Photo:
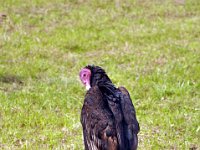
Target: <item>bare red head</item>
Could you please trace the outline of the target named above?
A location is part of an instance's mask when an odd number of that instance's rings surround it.
[[[88,91],[91,87],[98,85],[96,86],[101,86],[99,85],[100,83],[102,87],[102,84],[107,84],[111,85],[112,83],[112,82],[109,78],[105,72],[101,67],[92,65],[87,65],[87,66],[83,68],[80,72],[79,77],[80,75],[80,79]]]
[[[87,90],[89,90],[91,87],[90,83],[91,73],[90,69],[84,68],[80,71],[79,76],[82,83],[83,83]]]

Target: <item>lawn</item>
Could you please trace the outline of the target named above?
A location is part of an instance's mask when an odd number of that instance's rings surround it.
[[[179,150],[186,149],[196,150],[200,148],[200,0],[122,0],[100,0],[34,0],[30,1],[22,0],[0,0],[0,149],[79,149],[83,149],[82,128],[80,122],[80,114],[83,102],[85,91],[79,80],[78,76],[80,69],[88,64],[100,65],[104,68],[116,86],[125,86],[129,91],[136,110],[141,129],[139,136],[139,150],[175,149]]]

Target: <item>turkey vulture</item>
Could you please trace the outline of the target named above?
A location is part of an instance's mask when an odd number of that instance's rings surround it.
[[[85,86],[87,90],[85,97],[84,102],[81,113],[81,123],[83,128],[84,144],[86,150],[133,150],[137,149],[138,141],[137,135],[140,129],[139,124],[136,118],[136,113],[129,94],[126,88],[122,87],[116,88],[105,72],[101,67],[92,65],[88,65],[80,71],[79,75],[82,82]]]

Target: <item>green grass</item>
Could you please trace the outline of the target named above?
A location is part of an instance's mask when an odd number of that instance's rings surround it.
[[[0,149],[83,149],[82,128],[80,122],[80,114],[85,91],[78,78],[79,70],[87,64],[93,64],[102,66],[117,86],[124,85],[129,91],[136,109],[141,129],[139,136],[139,149],[154,149],[200,149],[200,141],[200,4],[199,0],[184,1],[185,3],[178,3],[173,0],[151,0],[131,0],[117,1],[105,0],[101,1],[89,0],[63,0],[55,1],[35,0],[31,1],[21,0],[0,0]]]

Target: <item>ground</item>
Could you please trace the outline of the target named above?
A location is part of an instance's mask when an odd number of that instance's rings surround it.
[[[104,68],[116,86],[125,86],[129,91],[136,110],[141,129],[139,135],[139,150],[147,149],[200,149],[200,48],[200,0],[194,0],[189,1],[183,0],[114,0],[73,0],[34,0],[30,1],[22,0],[0,0],[0,127],[0,149],[83,149],[82,128],[80,122],[80,114],[83,102],[85,91],[79,80],[78,75],[81,68],[88,64],[100,65]]]

